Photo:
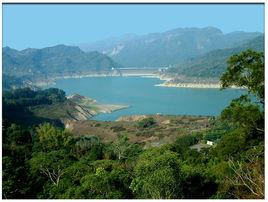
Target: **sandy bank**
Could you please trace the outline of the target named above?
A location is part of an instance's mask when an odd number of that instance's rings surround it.
[[[165,87],[182,88],[221,88],[221,85],[219,84],[209,84],[193,83],[163,83],[161,84],[156,84],[155,86],[161,87]]]
[[[203,88],[208,89],[206,88],[220,89],[221,87],[220,83],[173,83],[165,82],[161,84],[156,84],[155,86],[159,87],[163,87],[180,88]],[[238,89],[245,89],[241,87],[232,86],[232,87],[229,88]]]

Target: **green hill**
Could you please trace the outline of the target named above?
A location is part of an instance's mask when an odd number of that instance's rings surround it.
[[[73,46],[57,45],[57,46],[40,49],[31,49],[31,48],[20,51],[7,47],[3,48],[3,72],[8,75],[17,77],[26,76],[34,77],[39,76],[60,76],[78,74],[83,74],[101,72],[105,72],[109,71],[114,67],[120,67],[122,66],[112,60],[112,59],[105,55],[95,51],[87,53],[82,51],[80,48]]]
[[[247,49],[252,49],[258,51],[263,51],[264,49],[264,36],[263,35],[257,37],[238,46],[234,48],[222,49],[214,50],[201,56],[190,59],[182,65],[178,65],[168,70],[168,73],[173,74],[180,74],[191,77],[217,78],[225,71],[227,67],[227,63],[226,63],[229,57],[234,54],[238,53]]]

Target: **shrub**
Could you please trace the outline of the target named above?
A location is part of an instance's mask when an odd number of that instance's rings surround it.
[[[142,129],[150,127],[154,125],[155,124],[156,124],[155,120],[151,117],[147,118],[145,118],[139,122],[138,123],[138,128]]]

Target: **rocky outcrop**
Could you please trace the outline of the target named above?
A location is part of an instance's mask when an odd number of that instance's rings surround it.
[[[93,116],[98,114],[101,113],[111,113],[114,111],[126,108],[128,107],[127,105],[123,105],[105,104],[101,104],[97,103],[97,101],[91,98],[87,97],[78,94],[74,94],[67,97],[68,101],[73,103],[75,104],[74,109],[74,113],[71,114],[75,114],[75,119],[78,120],[86,120]]]

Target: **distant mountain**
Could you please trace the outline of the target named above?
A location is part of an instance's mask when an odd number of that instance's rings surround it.
[[[213,78],[213,77],[217,78],[226,70],[227,66],[227,62],[228,58],[232,55],[248,49],[251,49],[257,51],[264,51],[264,35],[260,35],[260,36],[254,38],[250,40],[245,42],[245,40],[243,44],[233,48],[221,49],[211,51],[201,56],[189,59],[188,61],[183,64],[177,66],[168,70],[169,73],[185,75],[191,77],[200,77]]]
[[[72,46],[58,45],[57,46],[40,49],[31,49],[31,48],[20,51],[7,47],[3,48],[3,72],[8,75],[13,76],[22,77],[20,76],[55,75],[59,75],[82,74],[96,72],[110,71],[112,67],[121,67],[121,65],[115,62],[109,57],[96,51],[85,53],[80,48]]]
[[[261,35],[259,32],[232,32],[224,35],[220,29],[212,27],[206,27],[204,28],[180,28],[161,33],[153,33],[141,36],[133,34],[123,35],[122,37],[112,38],[92,43],[79,45],[80,48],[85,51],[98,51],[108,55],[117,62],[127,67],[154,67],[167,66],[181,63],[190,58],[201,55],[215,49],[231,48],[239,45],[245,41]]]

